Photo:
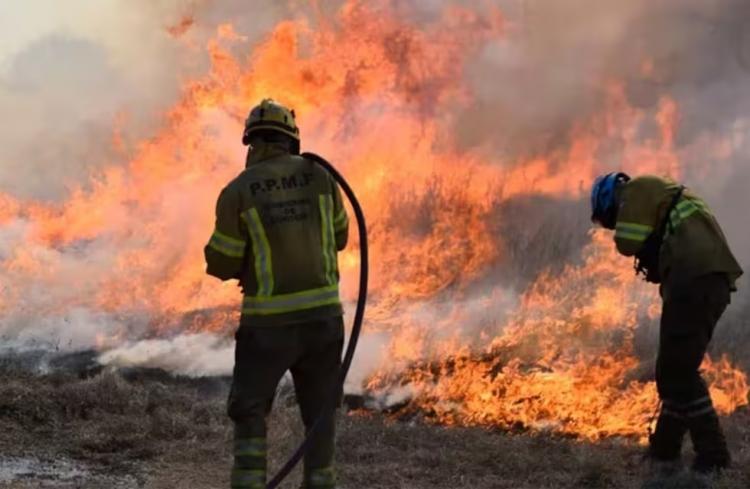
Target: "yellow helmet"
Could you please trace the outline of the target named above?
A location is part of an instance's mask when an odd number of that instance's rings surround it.
[[[264,99],[261,103],[252,109],[245,123],[245,127],[243,137],[243,144],[248,145],[250,141],[250,136],[255,132],[263,130],[270,130],[282,133],[299,142],[299,130],[296,124],[294,111],[289,109],[272,99]]]

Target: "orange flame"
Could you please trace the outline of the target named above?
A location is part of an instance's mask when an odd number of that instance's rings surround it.
[[[615,255],[608,237],[594,232],[581,264],[541,274],[519,298],[514,292],[497,287],[487,272],[507,264],[502,236],[496,236],[497,207],[510,199],[527,195],[579,201],[592,177],[605,168],[598,155],[607,142],[618,141],[621,166],[628,171],[679,175],[680,166],[672,144],[680,110],[672,99],[663,97],[656,115],[630,106],[621,83],[602,79],[598,85],[607,95],[603,112],[572,123],[568,148],[513,161],[461,147],[450,129],[457,111],[472,105],[472,93],[464,78],[464,63],[491,41],[505,36],[503,15],[496,9],[447,8],[435,22],[416,25],[396,13],[387,1],[376,7],[347,0],[334,21],[319,22],[316,28],[304,20],[282,22],[242,60],[231,53],[247,41],[230,25],[221,26],[207,47],[212,66],[206,77],[186,83],[181,101],[167,113],[161,131],[139,144],[126,167],[108,167],[58,205],[21,202],[0,194],[0,227],[5,241],[0,256],[0,277],[14,285],[0,292],[0,309],[9,318],[50,317],[81,307],[122,319],[123,329],[92,337],[92,343],[105,346],[143,331],[150,335],[174,331],[228,331],[236,321],[239,293],[234,284],[221,285],[204,276],[202,246],[212,230],[213,204],[220,189],[242,169],[241,123],[249,107],[267,95],[297,109],[305,148],[318,151],[338,163],[359,194],[368,215],[372,245],[372,304],[368,314],[368,329],[392,334],[390,357],[367,381],[371,392],[407,383],[412,392],[412,405],[442,423],[531,427],[596,439],[613,435],[639,435],[657,401],[653,384],[630,378],[639,363],[633,349],[633,335],[638,322],[653,317],[654,295],[637,284],[627,263]],[[726,414],[747,402],[747,377],[725,358],[706,365],[718,408]],[[340,258],[345,298],[353,299],[358,258],[352,246]],[[475,310],[489,310],[501,303],[508,316],[476,323]],[[651,140],[642,140],[637,131],[645,119],[661,129]],[[114,139],[120,151],[124,143],[116,130]]]
[[[412,406],[427,414],[429,418],[444,424],[470,424],[550,430],[595,440],[607,436],[633,436],[644,442],[647,427],[656,407],[657,397],[654,383],[631,378],[641,364],[633,350],[633,335],[638,323],[646,317],[655,297],[638,284],[630,271],[612,251],[605,233],[595,233],[583,266],[566,268],[558,279],[544,274],[523,296],[518,310],[502,331],[491,343],[484,355],[471,355],[457,351],[449,357],[440,357],[434,364],[409,370],[408,376],[396,371],[395,376],[401,385],[408,384],[414,396]],[[711,391],[718,410],[726,415],[747,404],[749,391],[746,375],[733,367],[726,357],[716,364],[708,358],[703,366],[711,383]],[[369,386],[372,391],[391,388],[392,373],[382,373],[372,379]]]

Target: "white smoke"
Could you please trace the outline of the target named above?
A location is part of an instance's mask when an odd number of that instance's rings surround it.
[[[169,339],[155,339],[130,342],[103,353],[99,358],[100,364],[121,367],[140,367],[161,369],[190,377],[213,376],[224,376],[230,374],[234,365],[233,343],[224,336],[205,334],[182,335]]]
[[[464,147],[488,152],[494,160],[511,162],[569,145],[573,123],[601,109],[606,97],[602,85],[611,79],[624,83],[629,104],[654,113],[662,96],[673,96],[680,110],[676,149],[686,168],[686,183],[703,194],[716,212],[742,264],[750,266],[750,235],[747,231],[745,209],[750,207],[750,166],[746,160],[750,147],[750,10],[743,0],[632,0],[498,0],[507,21],[505,38],[488,41],[476,58],[466,60],[465,76],[475,103],[454,109],[449,118]],[[7,117],[0,138],[0,191],[22,199],[64,200],[69,185],[89,182],[89,174],[102,167],[127,162],[137,144],[162,125],[162,114],[178,99],[183,81],[206,72],[208,61],[205,45],[220,23],[231,22],[238,33],[248,38],[243,50],[284,18],[306,17],[314,27],[318,14],[331,21],[342,2],[319,2],[319,10],[297,1],[192,0],[138,1],[133,0],[0,2],[0,113]],[[77,306],[55,314],[56,306],[95,294],[108,271],[115,267],[113,249],[123,242],[103,237],[67,249],[28,245],[25,252],[44,268],[35,284],[16,287],[23,269],[0,277],[3,298],[22,290],[21,305],[0,319],[0,333],[8,340],[73,350],[99,346],[97,337],[136,339],[148,326],[149,317],[125,317]],[[231,344],[221,337],[194,335],[126,342],[103,354],[102,363],[124,366],[142,365],[163,368],[191,375],[228,373],[232,363]],[[171,231],[188,218],[186,202],[205,189],[199,184],[172,189],[152,214],[125,221],[160,217]],[[407,0],[395,7],[404,18],[419,23],[442,17],[448,4],[478,9],[482,1]],[[377,333],[365,338],[350,385],[360,385],[364,375],[387,358],[387,339]],[[470,337],[483,323],[500,322],[512,303],[488,307],[480,300],[461,305],[465,321],[460,326]],[[28,222],[21,217],[0,226],[0,259],[27,240]],[[438,304],[430,303],[413,307],[413,322],[427,325],[445,311]],[[614,170],[621,162],[615,140],[597,156]],[[205,127],[227,127],[226,114],[217,114]],[[656,131],[652,121],[639,128],[645,140]],[[587,227],[585,213],[576,214],[574,230]],[[112,143],[112,126],[120,127],[122,145]],[[717,155],[715,141],[723,141],[721,154]]]
[[[285,3],[269,0],[253,1],[251,7],[244,1],[214,2],[187,0],[147,1],[105,0],[94,2],[83,0],[35,0],[31,2],[0,2],[0,27],[4,32],[0,47],[0,112],[6,118],[0,138],[0,191],[24,198],[55,200],[64,198],[69,187],[85,182],[98,167],[125,162],[134,149],[132,145],[146,138],[163,123],[163,115],[178,99],[184,81],[204,73],[208,66],[208,55],[204,47],[219,23],[241,21],[244,36],[251,42],[275,24],[289,10]],[[113,127],[121,127],[122,147],[113,147]]]
[[[488,44],[479,59],[468,62],[468,74],[477,101],[459,114],[455,129],[467,147],[490,147],[493,154],[503,154],[512,161],[523,156],[552,153],[555,148],[568,145],[574,123],[587,114],[601,110],[605,99],[604,83],[614,81],[624,84],[628,103],[655,114],[664,95],[675,99],[679,111],[675,138],[676,150],[685,171],[684,182],[704,196],[717,213],[742,264],[750,265],[750,234],[746,233],[744,209],[750,206],[750,196],[741,190],[750,184],[750,30],[750,3],[742,0],[671,0],[656,2],[645,0],[621,1],[615,0],[511,0],[500,2],[508,16],[508,36]],[[614,170],[622,168],[616,140],[598,156]],[[652,122],[644,121],[638,136],[647,140],[657,129]]]

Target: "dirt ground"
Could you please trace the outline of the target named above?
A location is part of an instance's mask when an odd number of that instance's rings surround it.
[[[231,427],[224,413],[228,379],[181,380],[162,374],[107,372],[33,374],[0,364],[0,487],[17,489],[46,488],[76,489],[81,488],[228,488]],[[593,444],[547,435],[513,434],[476,429],[450,428],[392,421],[379,414],[358,413],[341,416],[338,444],[338,466],[342,488],[406,489],[449,488],[502,489],[613,488],[640,488],[645,473],[641,457],[642,449],[629,441],[615,440]],[[750,411],[743,410],[725,421],[736,466],[712,486],[722,489],[750,488]],[[277,468],[302,435],[293,398],[281,395],[271,422],[271,466]],[[662,487],[685,488],[701,487],[692,479],[683,477],[679,483]],[[283,487],[298,488],[300,479],[297,472]]]

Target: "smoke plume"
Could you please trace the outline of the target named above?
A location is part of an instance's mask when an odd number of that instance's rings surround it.
[[[17,345],[45,343],[67,349],[104,348],[103,363],[156,366],[194,375],[224,373],[231,367],[226,338],[237,318],[224,309],[238,301],[237,288],[202,278],[200,246],[210,232],[214,200],[221,187],[242,168],[239,125],[254,96],[263,92],[299,105],[306,146],[330,152],[366,194],[374,238],[382,244],[370,322],[374,327],[357,372],[359,380],[393,355],[387,334],[399,318],[426,326],[414,344],[430,343],[422,351],[439,351],[463,334],[462,344],[477,347],[486,332],[500,329],[527,287],[544,272],[580,264],[589,226],[585,192],[594,173],[619,169],[673,174],[704,197],[717,215],[742,265],[750,267],[750,235],[746,230],[750,177],[750,8],[745,0],[554,0],[347,2],[204,0],[69,2],[45,1],[29,6],[2,4],[0,14],[9,42],[0,46],[0,111],[6,119],[0,142],[0,335]],[[748,342],[745,314],[750,306],[743,283],[716,341],[724,351]],[[447,317],[455,320],[455,330],[427,332],[427,326]],[[347,291],[355,282],[351,265],[342,272]],[[300,94],[283,84],[299,78]],[[474,229],[464,244],[462,226]],[[413,360],[412,352],[402,352],[404,362]],[[380,155],[390,166],[378,168]],[[384,254],[398,246],[404,253]]]

